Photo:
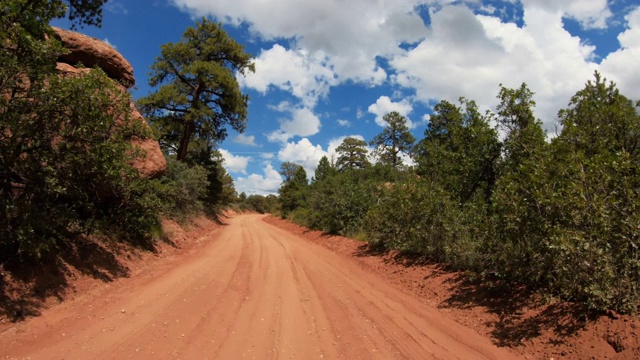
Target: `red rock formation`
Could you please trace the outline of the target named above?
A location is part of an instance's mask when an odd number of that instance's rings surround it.
[[[75,32],[65,30],[53,27],[54,30],[60,39],[64,47],[71,52],[60,56],[58,61],[64,63],[76,66],[81,63],[86,68],[100,67],[109,77],[118,81],[128,88],[132,87],[135,82],[132,66],[123,56],[112,47],[106,43],[100,40]]]
[[[154,178],[163,174],[166,169],[166,160],[161,150],[158,142],[149,138],[147,139],[142,139],[134,140],[133,144],[144,150],[145,154],[144,158],[137,159],[133,162],[133,166],[140,172],[141,176],[148,178]],[[146,125],[147,123],[143,117],[135,107],[132,101],[131,106],[131,120],[142,120]]]
[[[54,28],[61,40],[64,47],[70,50],[68,54],[61,56],[56,65],[56,70],[63,76],[82,76],[90,71],[91,67],[100,67],[112,79],[122,85],[121,88],[123,92],[134,84],[133,70],[129,62],[119,53],[109,45],[97,39],[77,33],[60,29]],[[142,177],[153,178],[163,174],[166,169],[166,161],[157,141],[150,139],[133,140],[133,144],[144,150],[145,156],[134,161],[133,165],[140,173]],[[131,106],[131,121],[139,120],[148,126],[145,120],[135,107],[132,101]],[[74,67],[81,63],[85,68]]]

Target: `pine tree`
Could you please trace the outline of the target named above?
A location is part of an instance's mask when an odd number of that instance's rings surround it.
[[[368,151],[366,148],[367,143],[365,141],[351,137],[346,137],[343,141],[336,149],[336,153],[338,154],[336,165],[339,170],[352,169],[362,169],[371,165],[368,159]]]
[[[227,126],[242,133],[246,126],[248,96],[242,93],[236,78],[236,73],[244,74],[248,71],[254,72],[254,66],[248,53],[218,25],[204,18],[193,28],[187,28],[180,42],[162,45],[161,54],[151,68],[150,86],[160,87],[151,94],[137,101],[149,119],[161,132],[161,142],[166,148],[167,152],[175,153],[179,161],[186,161],[191,143],[198,140],[204,142],[207,147],[212,148],[227,137]]]
[[[369,144],[375,147],[374,153],[378,156],[380,161],[385,164],[396,170],[402,165],[401,154],[409,155],[412,149],[415,138],[410,132],[406,123],[407,119],[397,112],[391,112],[382,118],[388,124],[383,131],[372,139]]]

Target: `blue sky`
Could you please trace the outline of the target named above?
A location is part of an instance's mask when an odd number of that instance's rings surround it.
[[[461,0],[159,0],[109,0],[105,8],[102,28],[85,28],[80,31],[108,42],[131,61],[137,83],[131,94],[136,99],[152,91],[147,82],[148,68],[159,54],[161,44],[178,41],[185,30],[203,15],[222,23],[225,29],[255,57],[256,72],[238,80],[250,98],[248,125],[244,135],[233,132],[220,146],[227,169],[234,179],[237,192],[265,194],[276,193],[282,179],[277,172],[282,162],[291,161],[304,165],[310,177],[322,155],[330,156],[345,136],[354,136],[369,140],[382,130],[381,116],[395,110],[408,117],[415,138],[422,139],[432,106],[442,99],[455,101],[461,96],[474,100],[484,109],[494,109],[499,84],[515,88],[525,81],[536,94],[536,112],[550,135],[556,132],[556,114],[597,70],[616,83],[625,95],[635,100],[640,96],[640,0]],[[56,21],[55,26],[68,27],[68,21]]]

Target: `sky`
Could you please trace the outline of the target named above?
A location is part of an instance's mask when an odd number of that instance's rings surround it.
[[[86,27],[79,31],[112,44],[132,65],[137,82],[131,93],[135,100],[154,91],[147,83],[149,68],[159,54],[161,44],[179,41],[184,31],[203,16],[220,23],[226,31],[254,57],[255,73],[237,77],[242,91],[250,96],[247,129],[242,135],[232,130],[220,146],[227,170],[234,179],[236,190],[248,194],[275,194],[283,181],[278,171],[282,162],[291,161],[304,166],[310,179],[322,155],[332,158],[338,145],[347,136],[370,140],[384,129],[383,115],[395,110],[406,117],[411,131],[418,140],[423,138],[433,106],[442,100],[456,102],[461,97],[476,101],[482,110],[495,109],[500,84],[514,89],[524,82],[535,94],[535,114],[542,122],[550,138],[558,132],[557,114],[597,71],[617,84],[623,95],[636,101],[640,97],[640,0],[342,0],[109,0],[105,6],[102,28]],[[68,20],[59,20],[53,25],[69,28]]]

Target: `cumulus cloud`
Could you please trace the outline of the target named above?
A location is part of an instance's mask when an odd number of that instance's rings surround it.
[[[249,157],[239,156],[234,155],[228,151],[224,149],[220,149],[219,151],[222,156],[224,160],[225,167],[229,172],[246,174],[246,168],[250,159]]]
[[[309,136],[318,133],[321,124],[319,119],[312,111],[307,108],[303,108],[299,109],[295,109],[291,111],[292,118],[281,122],[281,129],[285,132],[297,136]]]
[[[276,194],[283,180],[279,172],[274,169],[271,163],[267,163],[263,169],[264,175],[256,174],[251,174],[245,177],[238,177],[235,181],[235,186],[238,193],[244,192],[249,195],[257,194],[262,195]]]
[[[255,142],[255,136],[253,135],[248,136],[243,134],[239,134],[239,135],[235,137],[232,141],[239,144],[250,146],[258,146]]]
[[[323,150],[321,145],[313,145],[308,138],[303,138],[296,142],[290,142],[280,149],[277,156],[279,161],[286,162],[293,162],[304,167],[309,177],[313,176],[316,168],[320,160],[323,156],[327,156],[327,152]]]
[[[274,131],[267,134],[266,133],[267,140],[271,142],[285,143],[293,136],[279,129]]]
[[[270,142],[287,142],[291,137],[298,136],[302,137],[309,136],[316,134],[320,131],[321,123],[320,119],[308,108],[302,108],[290,107],[286,102],[284,106],[278,106],[279,110],[290,113],[290,117],[280,119],[280,125],[279,129],[266,135]]]
[[[623,94],[634,99],[640,99],[640,72],[636,71],[629,71],[629,69],[638,69],[638,59],[640,59],[640,6],[631,11],[625,18],[627,29],[623,32],[619,34],[618,39],[622,48],[610,54],[601,62],[601,69],[605,75],[616,82],[620,88]]]
[[[413,106],[411,104],[408,100],[404,99],[398,102],[394,102],[387,96],[382,96],[377,99],[376,103],[372,104],[368,107],[368,111],[376,115],[375,122],[380,126],[385,127],[388,125],[383,119],[383,117],[393,111],[397,112],[401,115],[407,117],[407,126],[411,129],[415,127],[412,121],[408,119],[408,114],[413,110]]]
[[[262,50],[258,57],[254,60],[256,71],[239,78],[240,83],[246,87],[265,93],[272,87],[289,92],[301,100],[306,107],[314,107],[318,99],[326,97],[331,86],[337,84],[336,76],[326,56],[319,52],[311,54],[307,51],[286,49],[282,45],[274,44],[271,49]]]
[[[293,71],[298,71],[297,65],[306,63],[313,64],[319,58],[327,64],[337,78],[341,81],[351,80],[371,84],[380,84],[387,78],[387,74],[376,61],[377,56],[386,57],[399,51],[398,44],[415,42],[425,35],[424,23],[414,8],[422,1],[414,0],[400,0],[372,2],[368,0],[351,0],[347,2],[337,0],[319,1],[275,0],[254,1],[250,0],[220,0],[216,1],[194,0],[171,0],[176,6],[197,15],[212,15],[222,22],[234,25],[249,24],[249,29],[257,36],[265,40],[277,40],[288,39],[293,50],[289,55],[284,48],[273,47],[269,53],[261,54],[260,62],[266,65],[268,57],[294,60]],[[282,77],[278,74],[275,78],[261,83],[262,88],[266,90],[265,83],[280,86]],[[295,53],[300,48],[309,52],[304,54]],[[279,67],[287,69],[290,64],[282,63]],[[325,71],[320,67],[311,66],[312,69]]]
[[[416,89],[416,98],[426,103],[442,99],[456,101],[461,96],[476,100],[481,107],[490,108],[496,105],[499,84],[509,87],[518,87],[523,81],[536,93],[535,98],[539,105],[535,114],[544,122],[546,129],[553,129],[557,112],[592,74],[597,65],[590,61],[595,47],[583,44],[579,38],[571,36],[563,27],[562,12],[540,6],[524,6],[524,27],[519,27],[514,23],[504,23],[497,17],[474,14],[469,8],[462,6],[449,6],[431,13],[431,25],[428,37],[417,46],[391,61],[398,74],[395,79],[399,85]]]
[[[171,0],[175,6],[197,15],[212,15],[225,24],[246,26],[257,39],[270,41],[273,45],[261,51],[256,59],[257,72],[239,79],[245,86],[266,94],[271,88],[289,92],[299,100],[303,108],[313,110],[319,99],[325,98],[332,88],[346,82],[376,86],[390,82],[404,93],[416,91],[411,101],[429,104],[444,99],[455,102],[461,95],[474,100],[484,109],[495,107],[499,84],[515,88],[525,81],[536,94],[536,114],[548,129],[553,129],[557,112],[598,68],[607,77],[617,81],[621,89],[635,96],[640,90],[640,74],[635,70],[639,55],[637,10],[627,16],[627,30],[618,37],[623,48],[607,56],[600,65],[596,63],[595,47],[564,29],[563,19],[570,18],[579,22],[584,29],[605,29],[613,17],[607,0],[505,0],[486,3],[475,0],[382,0],[374,2],[367,0],[338,1],[253,0]],[[293,135],[282,128],[288,126],[297,127],[292,115],[291,123],[269,135],[271,141],[288,142]],[[517,21],[505,13],[506,5],[518,9],[510,12],[524,15]],[[424,22],[419,13],[428,9],[428,26]],[[373,110],[380,112],[383,105],[377,101]],[[297,131],[307,135],[313,131]]]
[[[593,28],[601,29],[606,27],[607,21],[612,15],[606,0],[564,0],[560,1],[554,0],[522,0],[524,7],[531,10],[536,9],[540,9],[547,12],[551,12],[572,18],[580,22],[583,27],[588,29]]]

